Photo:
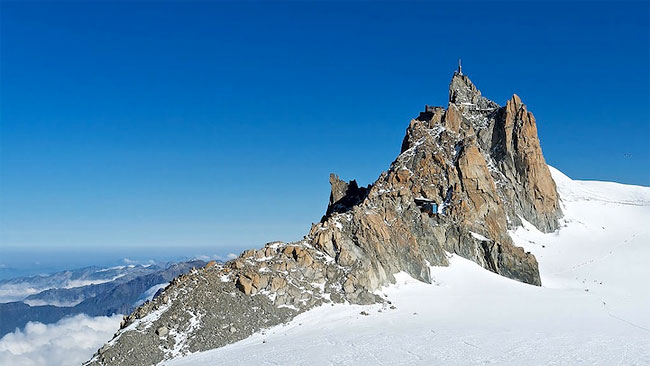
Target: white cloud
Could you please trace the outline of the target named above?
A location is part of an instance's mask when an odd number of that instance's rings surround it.
[[[22,329],[6,335],[0,339],[0,365],[26,366],[57,365],[78,365],[87,360],[106,342],[111,339],[114,333],[119,329],[119,325],[122,319],[122,315],[91,317],[81,314],[73,317],[65,318],[56,323],[48,325],[36,322],[30,322]]]
[[[136,265],[141,265],[146,266],[156,264],[156,263],[157,262],[152,259],[146,260],[133,260],[128,258],[124,258],[123,257],[122,262],[128,265],[132,268]]]
[[[30,295],[38,293],[48,288],[32,287],[30,283],[25,284],[8,284],[0,285],[0,303],[19,301],[25,298]]]
[[[67,301],[58,299],[48,300],[39,299],[35,299],[23,300],[22,302],[33,307],[38,306],[51,305],[59,307],[73,307],[77,305],[85,299],[77,297],[76,300]]]
[[[205,261],[209,261],[213,259],[219,259],[218,256],[199,255],[198,255],[195,258],[195,259]]]
[[[117,275],[112,278],[99,279],[91,280],[68,280],[65,285],[64,288],[68,288],[66,289],[80,287],[91,285],[95,285],[114,281],[115,280],[125,276],[126,274],[127,273],[122,273]]]
[[[110,278],[88,280],[60,280],[56,279],[56,275],[46,276],[42,278],[27,279],[23,282],[17,283],[7,283],[0,285],[0,303],[20,301],[31,295],[54,288],[73,288],[110,282],[126,275],[126,273],[122,273]],[[37,300],[32,304],[31,300],[25,302],[31,305],[38,304],[50,304],[58,306],[56,302],[49,302],[41,300]],[[66,306],[74,306],[72,305],[63,305]]]
[[[197,255],[193,258],[196,259],[201,260],[207,262],[214,260],[225,262],[227,261],[238,257],[235,253],[230,253],[224,256],[215,254],[211,255]]]

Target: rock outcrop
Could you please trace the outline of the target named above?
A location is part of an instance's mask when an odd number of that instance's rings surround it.
[[[374,291],[394,281],[394,274],[403,270],[421,281],[430,282],[429,266],[447,266],[447,253],[456,253],[498,274],[533,285],[541,285],[536,258],[512,243],[507,231],[525,219],[543,231],[556,230],[561,215],[556,188],[541,152],[534,118],[516,95],[502,107],[484,97],[466,76],[458,72],[451,78],[448,107],[429,107],[408,125],[400,154],[387,170],[369,187],[359,187],[354,180],[348,183],[333,175],[329,176],[332,190],[327,211],[319,223],[314,224],[302,241],[293,243],[273,242],[258,250],[249,250],[224,265],[212,264],[177,278],[159,295],[124,319],[122,329],[88,364],[114,365],[153,364],[182,354],[219,347],[247,337],[253,333],[289,320],[299,313],[324,303],[345,302],[364,304],[384,301]]]

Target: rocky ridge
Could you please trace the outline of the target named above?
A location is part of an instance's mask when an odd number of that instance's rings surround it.
[[[245,251],[237,258],[223,265],[212,263],[177,278],[159,295],[125,318],[121,330],[86,364],[97,365],[149,365],[184,354],[215,348],[243,339],[268,327],[288,321],[299,313],[323,304],[346,302],[364,304],[384,301],[375,291],[394,280],[393,274],[403,271],[422,281],[430,282],[429,265],[447,265],[447,251],[463,256],[498,274],[533,285],[541,285],[536,258],[513,244],[507,231],[526,220],[545,232],[556,230],[561,215],[556,188],[542,154],[537,134],[535,119],[516,94],[502,107],[484,97],[468,78],[459,71],[451,78],[448,107],[427,107],[408,126],[400,154],[387,170],[369,187],[359,187],[355,181],[346,182],[333,175],[329,176],[332,189],[327,212],[301,241],[293,243],[272,242],[260,249]]]

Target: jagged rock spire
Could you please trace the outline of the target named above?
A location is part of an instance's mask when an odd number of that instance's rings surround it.
[[[457,72],[455,72],[450,83],[449,90],[449,103],[453,103],[460,107],[462,105],[475,107],[478,109],[497,108],[498,104],[482,96],[480,91],[473,83],[467,75]]]
[[[401,153],[370,187],[359,187],[355,181],[346,182],[334,175],[329,176],[332,187],[327,213],[301,241],[292,243],[273,242],[258,250],[249,250],[222,266],[214,266],[194,271],[173,281],[161,294],[126,317],[121,331],[89,361],[90,365],[124,365],[157,364],[173,356],[222,346],[245,338],[258,330],[288,321],[299,313],[328,302],[366,304],[383,300],[375,293],[379,287],[395,281],[394,274],[403,271],[417,279],[430,283],[429,265],[448,265],[447,252],[455,253],[503,276],[534,285],[541,285],[536,257],[513,244],[507,230],[520,224],[522,217],[545,232],[555,230],[561,215],[556,188],[542,155],[534,118],[516,95],[503,108],[484,97],[460,68],[450,82],[449,108],[431,107],[409,124]],[[422,202],[436,203],[436,211],[424,209]],[[166,332],[183,336],[168,337]]]

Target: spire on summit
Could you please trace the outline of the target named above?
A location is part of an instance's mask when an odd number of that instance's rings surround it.
[[[459,58],[458,61],[458,68],[457,73],[460,75],[462,75],[462,71],[461,58]]]

